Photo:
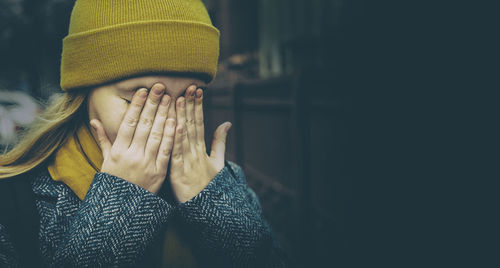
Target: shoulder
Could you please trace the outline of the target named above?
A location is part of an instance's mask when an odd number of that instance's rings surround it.
[[[7,178],[0,179],[0,212],[4,215],[13,215],[17,214],[17,210],[31,205],[31,203],[34,199],[34,195],[33,184],[38,178],[45,175],[43,166],[38,166],[30,170],[21,174]]]
[[[46,164],[41,164],[23,173],[13,176],[5,178],[1,178],[0,181],[0,185],[10,185],[17,184],[21,182],[30,181],[39,176],[44,175],[48,173]]]
[[[5,178],[0,179],[0,190],[2,193],[10,191],[14,191],[14,189],[25,188],[26,185],[31,190],[31,184],[37,177],[44,176],[46,169],[42,164],[30,170],[20,174],[13,176]],[[2,196],[0,194],[0,199]]]
[[[34,170],[30,170],[30,171],[10,177],[0,179],[0,196],[1,200],[3,200],[7,198],[11,200],[12,202],[12,198],[14,194],[14,193],[18,192],[19,189],[26,188],[25,185],[29,187],[30,183],[34,177],[33,174]],[[0,203],[4,203],[5,202],[0,202]]]
[[[10,191],[14,191],[14,189],[32,189],[32,185],[34,184],[42,178],[50,178],[46,165],[41,164],[34,168],[28,171],[11,177],[5,178],[0,179],[0,192],[4,193]]]

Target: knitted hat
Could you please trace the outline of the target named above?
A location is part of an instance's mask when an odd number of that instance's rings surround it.
[[[72,11],[68,35],[63,40],[63,46],[61,64],[61,88],[66,91],[70,89],[97,85],[143,73],[198,73],[209,82],[214,78],[216,73],[219,53],[219,32],[212,24],[205,7],[200,0],[105,0],[77,0]]]

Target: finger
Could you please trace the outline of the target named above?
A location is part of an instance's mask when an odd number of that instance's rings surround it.
[[[173,151],[174,139],[175,133],[176,121],[174,118],[170,118],[166,120],[164,132],[157,158],[157,167],[158,169],[167,167],[172,153]]]
[[[146,144],[145,152],[147,156],[152,157],[149,159],[157,159],[157,157],[159,146],[162,140],[165,126],[165,122],[167,117],[169,106],[171,100],[170,96],[165,94],[162,99],[158,108],[154,121],[153,125]]]
[[[182,135],[186,134],[186,142],[188,142],[188,149],[189,147],[189,141],[187,137],[187,130],[188,132],[186,125],[186,102],[184,97],[179,97],[177,100],[177,105],[176,109],[177,115],[178,125],[181,125],[183,130]],[[190,149],[186,152],[185,153],[183,149],[183,155],[184,161],[192,159],[192,155]],[[184,140],[181,141],[184,142]]]
[[[176,178],[185,176],[184,175],[184,165],[182,145],[182,139],[184,128],[184,126],[178,121],[177,120],[177,125],[175,129],[173,150],[172,153],[170,176]]]
[[[182,133],[182,149],[184,164],[184,169],[186,173],[190,171],[192,166],[193,156],[191,152],[190,142],[189,141],[187,135],[187,128],[184,128],[184,130]]]
[[[142,112],[140,116],[136,131],[131,144],[131,148],[144,151],[145,149],[145,145],[149,136],[154,121],[158,106],[165,91],[165,87],[163,84],[157,83],[152,88],[148,96],[146,103]]]
[[[99,120],[95,119],[94,119],[90,121],[90,125],[93,127],[97,134],[97,139],[104,157],[105,156],[106,156],[111,148],[112,145],[107,136],[105,132],[104,128],[102,124]]]
[[[225,159],[225,154],[226,142],[227,132],[231,126],[232,124],[229,122],[222,124],[217,128],[215,132],[214,137],[211,148],[210,158],[216,159],[219,163],[223,163]]]
[[[141,88],[135,93],[130,104],[127,109],[126,113],[120,125],[115,142],[115,146],[125,148],[129,148],[135,131],[136,129],[138,120],[146,99],[147,97],[147,88]]]
[[[188,139],[191,150],[193,156],[196,155],[196,148],[197,140],[196,135],[197,135],[196,131],[195,120],[195,96],[196,86],[191,86],[187,89],[186,94],[186,123]]]
[[[203,103],[203,90],[199,88],[196,92],[195,107],[195,124],[197,135],[197,143],[199,150],[206,154],[206,149],[204,131],[204,124]]]

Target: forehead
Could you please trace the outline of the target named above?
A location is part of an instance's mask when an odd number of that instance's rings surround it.
[[[196,85],[200,87],[205,87],[206,83],[196,78],[182,77],[169,76],[161,75],[150,75],[148,76],[143,76],[125,79],[120,81],[115,84],[115,88],[121,91],[135,91],[140,88],[146,88],[150,89],[154,84],[158,83],[162,83],[167,87],[167,91],[183,91],[187,89],[190,85]]]

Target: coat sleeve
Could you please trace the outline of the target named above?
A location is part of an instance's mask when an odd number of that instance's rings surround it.
[[[195,234],[201,256],[206,262],[223,267],[286,267],[288,263],[288,256],[283,250],[263,215],[259,201],[253,190],[247,185],[245,176],[241,168],[232,162],[227,161],[225,166],[214,178],[205,189],[192,199],[177,206],[182,219]]]
[[[10,240],[9,234],[4,226],[0,224],[0,267],[19,267],[20,263],[19,262],[19,257],[13,246],[12,242]]]
[[[100,171],[95,176],[87,194],[70,223],[67,231],[53,256],[53,262],[48,266],[63,267],[113,267],[134,266],[140,261],[146,249],[169,220],[175,208],[163,199],[140,187],[121,178]]]

